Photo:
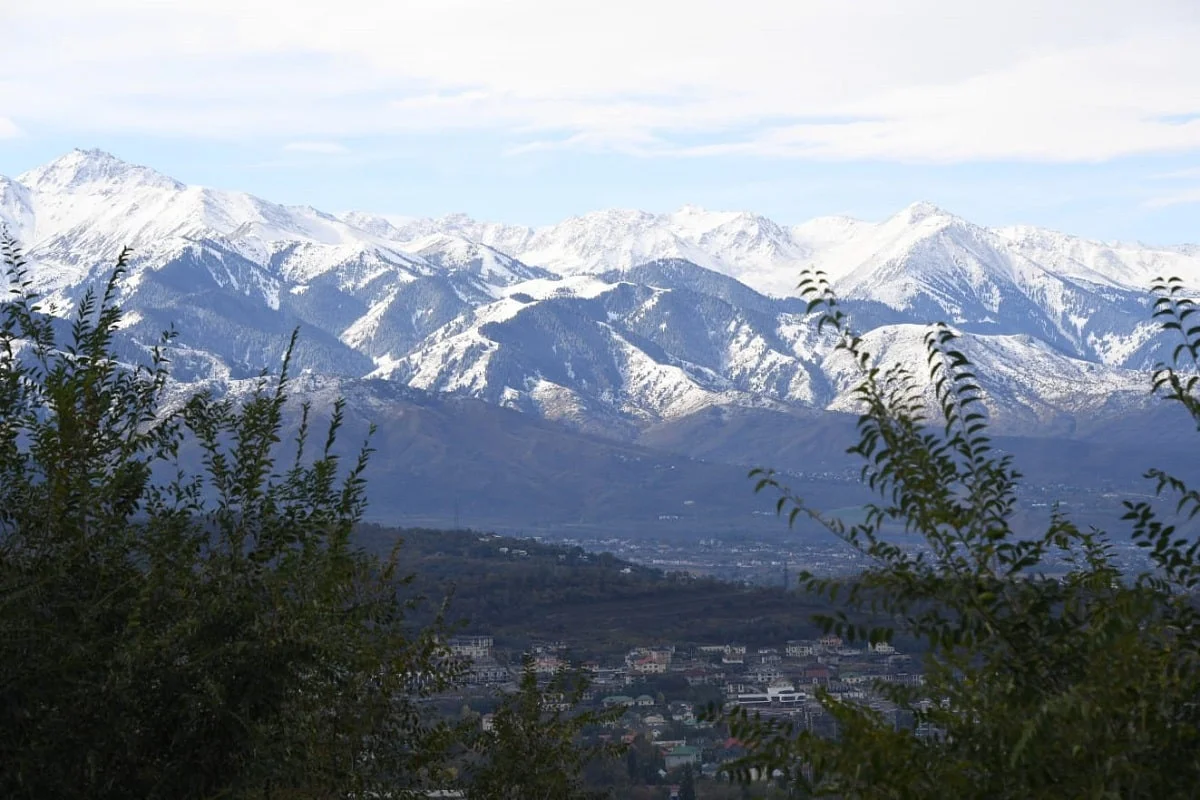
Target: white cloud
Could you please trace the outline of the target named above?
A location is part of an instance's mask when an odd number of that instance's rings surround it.
[[[155,4],[140,0],[44,0],[7,14],[8,44],[0,56],[0,105],[12,118],[83,134],[95,130],[215,137],[287,137],[310,141],[415,131],[480,130],[520,141],[512,151],[560,147],[688,156],[739,153],[806,158],[956,161],[987,159],[1090,161],[1132,154],[1200,150],[1200,9],[1192,0],[1013,0],[989,3],[948,0],[741,0],[734,10],[726,0],[612,0],[589,4],[542,0],[417,0],[388,4],[370,0],[202,0]]]
[[[299,141],[286,143],[282,149],[286,152],[332,155],[349,153],[349,149],[340,143],[328,141]]]
[[[11,138],[15,138],[22,135],[22,131],[12,119],[0,115],[0,139]]]
[[[1200,179],[1200,167],[1187,168],[1154,174],[1150,176],[1153,179],[1166,181],[1181,180]]]
[[[1193,188],[1162,196],[1152,198],[1143,203],[1144,207],[1152,209],[1160,209],[1179,205],[1194,204],[1200,203],[1200,185]]]

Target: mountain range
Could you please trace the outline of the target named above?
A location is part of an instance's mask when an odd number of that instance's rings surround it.
[[[557,441],[556,463],[590,469],[592,456],[609,465],[615,452],[652,462],[668,449],[677,469],[705,472],[725,463],[780,463],[796,471],[845,465],[820,435],[764,435],[748,430],[844,430],[857,377],[853,364],[818,333],[795,289],[804,268],[825,271],[871,351],[883,364],[902,363],[924,372],[923,337],[931,321],[945,321],[962,334],[961,348],[974,361],[998,433],[1042,442],[1110,436],[1144,448],[1135,432],[1154,416],[1146,375],[1164,345],[1149,318],[1148,286],[1157,275],[1175,275],[1200,288],[1200,247],[1097,242],[1035,227],[982,227],[927,203],[915,203],[879,223],[832,216],[788,226],[749,212],[716,212],[688,206],[667,215],[617,209],[594,212],[541,228],[479,222],[461,215],[421,220],[280,205],[248,194],[193,186],[97,150],[78,150],[14,178],[0,177],[0,222],[28,251],[35,285],[59,314],[104,277],[123,246],[135,254],[120,287],[128,347],[146,347],[169,325],[180,330],[174,372],[180,381],[232,389],[279,360],[291,329],[302,330],[296,360],[313,386],[334,387],[387,417],[408,402],[497,432],[531,425]],[[513,442],[473,454],[468,459],[503,471]],[[713,429],[714,424],[765,444],[753,453]],[[491,502],[521,507],[521,489],[510,485]]]

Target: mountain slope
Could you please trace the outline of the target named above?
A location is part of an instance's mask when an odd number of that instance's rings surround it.
[[[1032,228],[987,229],[920,202],[877,224],[833,216],[785,227],[753,213],[708,211],[691,205],[667,214],[614,210],[594,212],[540,228],[477,222],[459,214],[433,219],[397,219],[357,212],[336,216],[311,208],[279,205],[244,193],[194,187],[102,152],[79,150],[13,179],[0,179],[0,221],[28,246],[35,284],[60,311],[103,278],[121,247],[136,251],[121,285],[130,338],[146,344],[171,323],[181,330],[190,379],[231,380],[277,358],[289,330],[302,329],[298,366],[321,375],[382,378],[424,390],[462,395],[618,436],[714,407],[849,410],[854,374],[807,318],[793,287],[807,264],[824,269],[882,363],[903,363],[923,375],[922,324],[942,319],[963,332],[965,350],[980,360],[989,407],[1000,423],[1028,432],[1072,416],[1138,414],[1146,404],[1136,373],[1163,355],[1147,317],[1146,282],[1163,270],[1200,286],[1200,249],[1101,244]]]
[[[944,321],[978,334],[1033,335],[1069,356],[1122,367],[1145,339],[1149,311],[1144,286],[1122,286],[1096,273],[1085,275],[1080,271],[1056,272],[1009,245],[1006,238],[926,204],[915,204],[851,242],[824,252],[816,265],[837,277],[835,285],[840,297],[881,304],[910,322]]]

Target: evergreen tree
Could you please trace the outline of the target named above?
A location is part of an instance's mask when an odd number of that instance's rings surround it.
[[[691,765],[686,765],[680,780],[679,800],[696,800],[697,796],[696,792],[694,772]]]

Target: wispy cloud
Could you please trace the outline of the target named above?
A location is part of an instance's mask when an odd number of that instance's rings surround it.
[[[339,138],[456,130],[500,134],[513,154],[542,149],[608,150],[645,156],[702,157],[733,154],[823,160],[1091,162],[1130,155],[1200,151],[1200,12],[1187,0],[1027,0],[949,5],[945,0],[795,0],[744,0],[734,16],[725,0],[618,0],[589,4],[526,0],[482,4],[463,0],[415,0],[383,6],[374,0],[342,0],[333,16],[324,0],[183,0],[158,8],[137,0],[112,0],[101,9],[83,0],[44,0],[7,13],[8,44],[0,55],[0,106],[14,121],[60,132],[117,132],[215,138],[296,137],[294,144],[323,146]]]
[[[22,135],[22,131],[12,119],[0,115],[0,139],[11,138],[15,138]]]
[[[1167,181],[1200,179],[1200,167],[1194,167],[1158,173],[1150,176],[1153,179]]]
[[[346,146],[337,142],[329,141],[298,141],[285,144],[282,148],[285,152],[294,153],[304,153],[328,155],[344,154],[350,152]]]
[[[1151,209],[1161,209],[1174,206],[1200,203],[1200,185],[1192,188],[1169,194],[1151,198],[1143,203],[1144,207]]]
[[[679,154],[683,150],[648,132],[635,130],[621,132],[614,131],[592,132],[582,132],[561,138],[549,139],[537,139],[509,147],[502,152],[506,156],[517,156],[529,153],[571,150],[597,152],[615,152],[642,157]]]

